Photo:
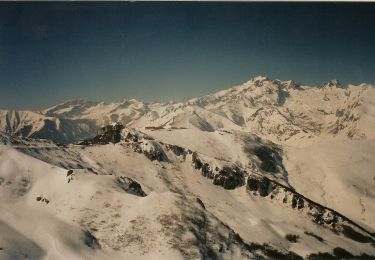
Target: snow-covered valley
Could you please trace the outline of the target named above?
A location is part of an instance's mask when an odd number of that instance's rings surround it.
[[[372,85],[343,86],[335,80],[319,86],[303,86],[290,81],[271,80],[265,77],[258,77],[238,86],[209,95],[181,102],[147,103],[132,99],[110,104],[77,100],[68,102],[40,111],[0,111],[0,259],[302,259],[352,258],[375,259],[375,249],[375,89]]]

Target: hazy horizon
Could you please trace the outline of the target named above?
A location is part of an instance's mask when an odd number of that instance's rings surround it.
[[[308,85],[319,85],[336,78],[345,84],[375,83],[374,53],[372,49],[375,44],[375,35],[371,32],[375,25],[375,3],[234,3],[120,2],[98,3],[50,2],[26,3],[2,2],[0,10],[0,57],[1,81],[0,109],[42,109],[68,100],[79,99],[94,101],[117,102],[123,99],[135,98],[146,102],[175,100],[209,94],[244,82],[258,75],[264,75],[274,79],[291,80]]]

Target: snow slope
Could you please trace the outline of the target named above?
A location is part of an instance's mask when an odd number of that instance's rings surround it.
[[[268,186],[267,196],[250,189],[249,182],[240,184],[233,188],[217,181],[226,176],[229,182],[237,179],[223,170],[227,168],[238,169],[245,179],[257,176],[266,176],[280,185],[296,184],[297,190],[302,193],[306,190],[289,174],[285,176],[282,168],[276,166],[275,171],[262,167],[264,158],[256,153],[256,147],[267,147],[274,150],[274,158],[280,151],[276,145],[249,134],[238,132],[207,132],[195,130],[158,130],[143,134],[136,130],[125,128],[122,133],[122,141],[116,144],[58,146],[48,142],[2,137],[4,144],[0,146],[1,210],[0,217],[2,233],[10,236],[1,236],[0,256],[4,258],[18,257],[26,254],[32,258],[59,259],[104,259],[108,258],[157,259],[188,259],[211,258],[227,259],[260,258],[294,258],[311,256],[320,252],[331,252],[342,248],[354,255],[374,255],[373,236],[366,232],[375,230],[372,223],[361,221],[356,214],[349,214],[346,208],[332,202],[327,205],[348,214],[349,220],[311,201],[305,201],[305,207],[299,207],[302,197],[298,197],[298,207],[293,207],[294,190],[285,186]],[[321,222],[315,222],[310,215],[318,209],[325,213]],[[213,179],[197,166],[199,160],[208,165]],[[365,205],[369,221],[373,213],[373,202],[369,199]],[[125,185],[127,178],[141,184],[136,188]],[[362,179],[352,178],[350,182],[361,187]],[[333,215],[337,218],[334,226],[326,224]],[[296,237],[296,243],[287,239],[287,235]],[[347,176],[335,175],[337,179],[344,181]],[[356,226],[357,222],[364,225],[361,230]],[[179,136],[192,137],[184,139]],[[348,226],[350,231],[344,232]]]

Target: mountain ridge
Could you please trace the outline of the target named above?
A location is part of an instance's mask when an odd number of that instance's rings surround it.
[[[318,86],[306,86],[296,83],[292,80],[283,81],[270,79],[264,76],[258,76],[242,84],[204,96],[189,99],[185,101],[157,102],[145,102],[134,99],[125,99],[119,102],[110,103],[91,101],[86,101],[82,99],[70,100],[40,111],[25,111],[21,113],[30,113],[29,120],[22,120],[13,116],[11,121],[6,117],[11,111],[2,110],[0,116],[0,130],[12,134],[29,137],[33,134],[42,138],[52,138],[40,133],[42,128],[41,122],[68,120],[69,124],[82,133],[79,137],[84,139],[95,134],[95,128],[115,122],[119,122],[131,125],[137,128],[154,127],[172,127],[177,128],[196,127],[210,131],[221,128],[236,129],[242,129],[246,131],[252,131],[277,142],[285,142],[297,134],[308,132],[305,137],[320,135],[346,135],[353,138],[375,137],[369,133],[358,128],[356,121],[361,121],[361,114],[371,109],[369,118],[373,124],[371,102],[366,103],[366,95],[374,96],[374,89],[367,85],[351,86],[353,85],[342,86],[338,80],[332,80]],[[267,129],[275,128],[270,133],[258,130],[272,118],[273,125]],[[78,138],[71,137],[67,138],[56,138],[56,141],[67,143],[78,141]],[[81,128],[82,120],[86,120],[85,126],[86,132]],[[52,127],[52,131],[60,132],[58,127]],[[285,128],[279,132],[276,128]],[[261,116],[259,109],[264,109]],[[61,133],[62,137],[67,134]]]

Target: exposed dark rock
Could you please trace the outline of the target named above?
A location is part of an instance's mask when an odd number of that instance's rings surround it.
[[[121,138],[121,132],[124,127],[121,123],[117,123],[113,125],[108,125],[99,129],[98,130],[96,135],[94,138],[85,140],[77,144],[83,145],[100,144],[116,143],[120,142]]]
[[[353,254],[352,254],[346,250],[342,248],[338,247],[337,247],[333,249],[333,254],[338,257],[342,259],[346,259],[350,258],[350,259],[354,257]]]
[[[297,204],[297,199],[295,195],[293,195],[292,200],[292,208],[296,208]]]
[[[265,197],[269,195],[272,191],[273,189],[272,185],[270,181],[267,177],[261,176],[263,177],[258,177],[254,175],[250,175],[247,180],[247,186],[248,190],[252,191],[256,191],[258,192],[260,196]]]
[[[201,170],[203,176],[208,178],[212,179],[214,178],[214,174],[212,170],[211,169],[210,165],[208,163],[204,163]]]
[[[90,231],[86,230],[84,232],[83,230],[84,239],[84,243],[89,247],[93,249],[99,249],[102,247],[97,239]]]
[[[146,150],[143,151],[143,153],[146,157],[152,161],[156,160],[159,161],[168,161],[168,158],[162,149],[162,148],[154,146],[154,149]]]
[[[38,196],[37,198],[36,196],[36,200],[41,202],[45,202],[47,205],[50,201],[48,199],[42,196]]]
[[[257,191],[259,186],[259,182],[258,178],[252,177],[254,176],[249,176],[247,180],[247,188],[251,191]]]
[[[202,161],[198,158],[198,156],[196,152],[193,152],[192,155],[192,159],[195,169],[201,169],[203,165]]]
[[[166,144],[166,148],[169,150],[170,150],[177,156],[181,156],[185,157],[187,153],[187,151],[182,147],[175,145],[170,144]]]
[[[196,198],[197,203],[204,209],[206,209],[204,204],[200,198]]]
[[[154,141],[146,141],[142,147],[142,142],[134,142],[127,144],[133,151],[139,153],[143,153],[146,157],[152,161],[156,160],[159,161],[163,161],[168,162],[169,160],[162,147],[160,144]]]
[[[305,234],[312,237],[316,238],[318,241],[323,242],[324,242],[324,239],[321,237],[311,232],[305,231],[304,234]]]
[[[327,252],[322,252],[310,254],[307,258],[307,259],[312,260],[328,260],[333,259],[331,260],[351,259],[359,259],[374,260],[375,258],[374,256],[370,256],[366,254],[356,255],[354,255],[342,248],[337,247],[333,249],[333,254],[331,254]]]
[[[126,136],[125,137],[125,141],[128,142],[130,141],[134,142],[138,142],[139,140],[138,136],[135,134],[128,132]]]
[[[258,191],[260,195],[260,196],[264,197],[268,195],[272,190],[272,186],[270,191],[270,183],[269,179],[263,176],[263,177],[260,178],[259,183]]]
[[[220,170],[218,174],[215,174],[213,182],[214,185],[219,185],[225,188],[226,189],[233,189],[240,186],[244,185],[244,174],[242,170],[237,167],[232,168],[228,167],[224,167],[224,168]]]
[[[297,243],[299,240],[300,238],[301,237],[295,234],[288,234],[285,236],[285,240],[286,239],[292,243]]]
[[[253,153],[258,157],[261,162],[260,168],[264,171],[272,173],[276,173],[279,171],[279,167],[282,167],[282,158],[279,153],[275,150],[267,146],[260,146],[253,149]]]
[[[143,197],[147,196],[147,194],[143,191],[141,186],[139,183],[132,179],[128,177],[122,176],[120,176],[116,178],[116,182],[123,190],[127,192],[138,196]]]
[[[353,240],[363,243],[369,243],[374,242],[374,239],[368,236],[366,236],[356,231],[351,227],[347,225],[342,225],[343,230],[342,233],[347,237]]]
[[[69,176],[73,174],[73,170],[68,170],[67,172],[67,176]]]
[[[371,256],[366,254],[367,253],[363,253],[360,255],[354,256],[354,259],[358,259],[371,260],[375,260],[375,256]]]
[[[309,255],[308,257],[307,255],[307,259],[312,260],[331,260],[329,259],[336,260],[341,258],[339,258],[334,256],[327,252],[317,252],[319,253],[314,253]]]
[[[300,196],[297,201],[297,208],[300,209],[304,208],[304,201]]]

